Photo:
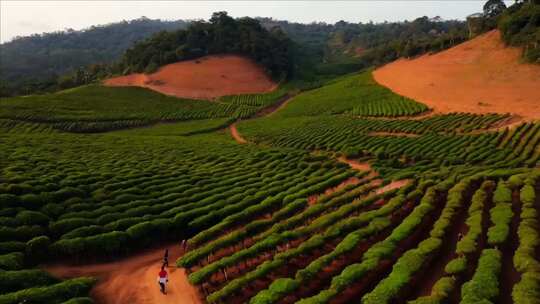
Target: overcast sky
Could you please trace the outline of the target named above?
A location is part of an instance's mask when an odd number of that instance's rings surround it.
[[[375,1],[364,0],[354,1],[209,1],[130,1],[123,0],[113,1],[44,1],[0,0],[0,42],[6,42],[17,36],[24,36],[32,34],[62,30],[67,28],[82,29],[95,25],[134,19],[143,16],[154,19],[176,20],[181,19],[208,19],[213,12],[226,10],[232,17],[255,16],[272,17],[277,19],[308,23],[314,21],[323,21],[331,24],[341,20],[352,22],[377,22],[410,20],[426,15],[430,17],[439,16],[445,19],[464,19],[467,15],[481,11],[485,0],[453,0],[431,1],[427,0]]]

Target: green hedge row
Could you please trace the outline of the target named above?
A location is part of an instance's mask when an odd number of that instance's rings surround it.
[[[480,188],[473,195],[468,211],[468,217],[465,222],[468,228],[467,232],[457,243],[456,248],[456,252],[458,255],[474,253],[477,249],[477,242],[482,232],[482,219],[483,211],[487,198],[487,191],[489,191],[495,187],[494,181],[489,180],[484,182]]]
[[[23,303],[32,304],[55,303],[61,303],[75,297],[83,297],[87,295],[95,282],[95,280],[90,278],[79,278],[75,279],[67,280],[60,283],[42,287],[35,287],[24,289],[14,292],[0,295],[0,304],[18,304]]]
[[[519,245],[514,254],[513,261],[516,269],[521,275],[520,281],[514,285],[512,292],[512,298],[515,304],[521,304],[540,303],[540,260],[536,254],[537,250],[540,245],[539,224],[535,188],[536,180],[533,179],[528,181],[520,190],[520,199],[522,203],[522,208],[520,218],[520,223],[518,229]]]
[[[392,270],[388,276],[377,284],[373,290],[362,297],[362,304],[377,304],[390,303],[397,298],[403,288],[407,285],[420,269],[427,266],[426,264],[440,248],[445,240],[445,236],[451,223],[464,204],[464,196],[471,184],[471,179],[465,179],[457,184],[448,191],[447,200],[446,204],[439,217],[434,224],[430,232],[430,237],[421,242],[418,247],[407,251],[403,254],[393,266]]]
[[[5,255],[0,255],[0,270],[18,270],[23,268],[24,266],[24,254],[20,252],[11,252],[13,253],[3,254]]]
[[[386,217],[405,203],[405,195],[401,194],[392,198],[380,208],[375,210],[365,212],[355,217],[350,217],[342,222],[332,226],[326,232],[327,235],[334,231],[345,231],[349,230],[353,221],[356,225],[360,226],[362,222],[369,223],[368,226],[359,229],[346,235],[333,251],[314,260],[307,266],[297,272],[294,278],[287,278],[276,280],[266,289],[259,292],[255,297],[251,299],[250,303],[278,303],[281,298],[294,291],[312,278],[316,277],[319,272],[333,261],[343,255],[355,249],[360,242],[390,226],[390,220]],[[295,283],[287,285],[290,287],[286,290],[278,288],[282,281]]]
[[[23,269],[25,270],[5,271],[0,271],[0,294],[4,294],[20,290],[34,287],[51,285],[59,282],[60,281],[49,274],[49,273],[43,270],[37,269]]]
[[[362,200],[358,200],[343,206],[337,210],[328,213],[315,219],[307,225],[290,230],[288,229],[280,233],[275,232],[264,238],[258,240],[255,244],[248,248],[238,251],[232,255],[224,258],[211,264],[205,266],[194,273],[190,274],[189,279],[192,284],[200,284],[206,280],[209,276],[221,269],[235,265],[239,262],[246,258],[255,256],[267,250],[274,248],[279,245],[283,244],[302,237],[308,237],[314,233],[330,226],[342,219],[353,212],[373,203],[376,196]]]
[[[489,229],[487,234],[488,238],[488,243],[493,246],[503,244],[506,240],[510,232],[510,223],[513,217],[512,204],[512,191],[504,181],[499,181],[493,195],[494,206],[490,211],[490,219],[493,224]]]
[[[313,297],[301,299],[298,303],[303,304],[327,303],[339,293],[365,276],[371,270],[376,268],[382,259],[392,256],[393,253],[400,241],[406,239],[421,223],[424,217],[428,215],[431,211],[435,209],[437,191],[434,189],[437,187],[444,188],[443,184],[438,184],[427,189],[419,204],[402,222],[399,226],[395,228],[392,232],[386,239],[371,246],[364,254],[361,262],[349,265],[338,275],[333,278],[329,288],[321,291]]]
[[[499,293],[499,277],[501,269],[501,252],[496,249],[484,249],[481,254],[478,264],[478,266],[471,280],[463,284],[461,291],[461,304],[468,304],[489,303],[495,301]]]

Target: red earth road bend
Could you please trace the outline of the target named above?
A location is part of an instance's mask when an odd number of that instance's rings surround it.
[[[195,287],[189,283],[185,269],[176,267],[174,263],[181,256],[181,250],[179,244],[169,246],[146,251],[128,258],[124,258],[118,261],[107,263],[71,266],[61,265],[53,265],[44,267],[57,277],[64,278],[87,276],[97,277],[98,281],[92,290],[91,295],[97,303],[110,304],[188,304],[202,304],[201,296]],[[169,248],[169,281],[166,295],[161,294],[157,280],[165,248]]]
[[[231,135],[237,143],[242,144],[246,144],[247,142],[240,134],[237,129],[236,124],[237,123],[232,123],[234,124],[231,124],[229,128],[230,128]]]

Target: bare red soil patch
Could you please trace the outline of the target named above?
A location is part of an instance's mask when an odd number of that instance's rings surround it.
[[[198,304],[203,303],[195,287],[189,284],[185,270],[174,266],[174,262],[181,254],[181,249],[179,245],[169,246],[169,282],[166,296],[160,293],[157,281],[157,275],[161,266],[162,258],[166,247],[151,250],[128,258],[113,262],[100,264],[78,265],[56,265],[45,267],[49,271],[60,278],[67,278],[83,276],[96,276],[99,280],[93,289],[91,294],[97,303],[114,304],[126,303],[139,304],[145,303]]]
[[[494,30],[448,50],[432,55],[426,55],[411,60],[401,59],[374,71],[374,77],[377,82],[388,87],[397,93],[417,100],[426,104],[441,113],[457,112],[484,113],[511,113],[519,115],[527,120],[540,119],[540,66],[520,63],[521,57],[521,49],[505,46],[500,37],[500,32]]]
[[[222,96],[229,95],[264,93],[274,90],[277,86],[264,72],[262,68],[250,59],[235,55],[215,55],[203,57],[195,60],[184,61],[163,66],[157,72],[150,74],[132,74],[108,79],[103,82],[108,86],[136,86],[148,88],[164,94],[195,99],[211,99]]]
[[[348,164],[351,168],[356,170],[363,171],[372,171],[372,169],[369,163],[365,162],[361,162],[363,163],[354,160],[348,159],[347,158],[342,156],[338,158],[338,161]]]
[[[410,183],[410,179],[406,179],[404,180],[392,181],[392,182],[376,190],[376,194],[380,194],[397,189],[401,188],[405,186]]]

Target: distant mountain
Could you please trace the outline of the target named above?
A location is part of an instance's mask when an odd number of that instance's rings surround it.
[[[22,95],[39,92],[53,91],[59,88],[59,78],[73,72],[79,73],[84,81],[92,80],[78,71],[94,64],[119,62],[125,51],[138,45],[138,50],[130,54],[136,57],[144,57],[143,64],[137,71],[147,69],[149,61],[157,62],[156,66],[180,60],[186,56],[178,56],[177,49],[170,49],[168,53],[159,53],[167,46],[161,44],[150,47],[151,41],[169,40],[159,36],[175,38],[171,32],[185,28],[193,22],[183,20],[173,21],[152,20],[144,17],[135,20],[96,26],[80,31],[73,30],[22,37],[0,45],[0,96]],[[400,57],[409,57],[424,53],[445,49],[465,40],[468,35],[466,22],[451,20],[447,21],[436,18],[421,17],[411,22],[381,23],[350,23],[341,21],[331,25],[323,22],[304,24],[266,18],[255,19],[271,33],[278,27],[295,43],[293,55],[295,61],[294,70],[295,78],[310,83],[317,83],[320,76],[329,77],[355,71],[369,66],[382,64]],[[237,46],[237,41],[230,44],[233,52]],[[154,35],[162,31],[170,33]],[[206,49],[207,45],[201,45],[200,49]],[[151,38],[147,42],[141,42],[146,38]]]
[[[72,30],[34,35],[26,37],[19,37],[9,42],[0,45],[0,79],[12,86],[24,81],[35,80],[52,79],[75,69],[96,63],[109,63],[119,58],[125,50],[135,42],[148,37],[157,32],[185,28],[189,22],[181,20],[175,21],[154,20],[143,17],[134,20],[95,26],[79,31]]]

